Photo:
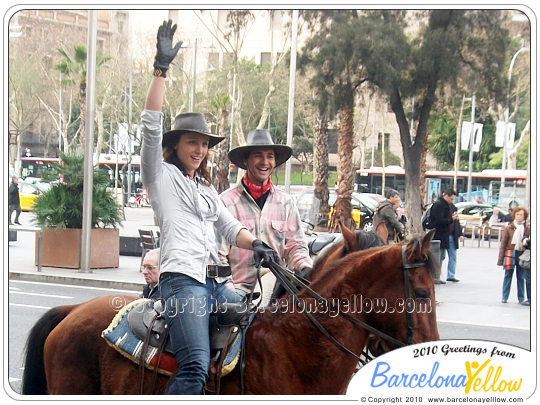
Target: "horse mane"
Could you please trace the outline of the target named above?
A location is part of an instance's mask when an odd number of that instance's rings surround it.
[[[323,285],[322,289],[327,293],[333,293],[325,288],[331,286],[343,285],[347,285],[343,279],[349,277],[351,273],[355,277],[360,277],[363,271],[375,271],[378,269],[373,269],[373,261],[378,259],[379,255],[382,255],[389,260],[391,256],[390,252],[399,252],[399,264],[396,268],[401,268],[401,251],[402,247],[406,242],[406,256],[409,263],[425,260],[428,262],[428,270],[432,277],[435,273],[435,267],[438,262],[433,252],[425,247],[426,239],[431,240],[432,234],[426,235],[416,235],[411,237],[409,241],[391,245],[373,246],[347,254],[339,259],[327,264],[326,269],[312,282],[312,288],[317,288],[315,283]],[[349,271],[340,271],[344,268],[352,269]],[[378,264],[379,269],[382,266]]]
[[[348,252],[345,248],[345,235],[343,238],[333,244],[330,248],[325,250],[323,254],[320,255],[314,263],[313,268],[305,275],[310,280],[313,274],[317,274],[321,266],[325,263],[327,258],[340,248],[343,250],[340,257],[344,257]],[[358,245],[356,250],[364,250],[373,247],[380,246],[384,246],[383,242],[377,234],[373,232],[368,232],[361,230],[357,230],[354,234]]]

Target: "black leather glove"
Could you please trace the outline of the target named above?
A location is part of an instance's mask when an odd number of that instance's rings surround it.
[[[277,253],[270,247],[262,241],[256,238],[252,243],[254,254],[254,260],[256,265],[262,262],[262,267],[269,267],[269,262],[273,261],[280,264],[280,259]]]
[[[159,27],[157,37],[157,44],[156,46],[157,50],[154,63],[154,68],[155,70],[154,75],[165,77],[170,64],[175,57],[182,44],[182,41],[178,42],[173,48],[172,43],[174,34],[177,28],[176,24],[172,25],[172,20],[162,22],[164,23]]]

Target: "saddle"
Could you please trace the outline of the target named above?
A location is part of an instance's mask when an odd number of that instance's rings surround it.
[[[144,363],[145,367],[163,374],[170,376],[177,370],[177,364],[171,349],[167,331],[167,326],[162,316],[163,310],[161,302],[147,299],[139,299],[127,305],[117,314],[107,329],[102,332],[102,336],[106,339],[108,343],[122,354],[138,364]],[[244,334],[253,317],[248,316],[253,310],[253,305],[245,302],[226,303],[219,306],[215,315],[210,317],[210,324],[211,360],[209,370],[209,377],[205,388],[208,393],[219,393],[219,379],[231,372],[235,367],[240,356],[241,344],[241,332]]]
[[[336,240],[336,234],[318,234],[315,239],[310,240],[308,244],[310,255],[317,255],[326,247],[332,243]]]

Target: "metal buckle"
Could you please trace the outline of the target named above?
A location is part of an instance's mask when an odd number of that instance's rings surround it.
[[[214,278],[218,277],[218,266],[216,265],[207,265],[207,277]]]

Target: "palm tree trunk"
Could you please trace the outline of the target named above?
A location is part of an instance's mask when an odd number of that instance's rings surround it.
[[[320,203],[316,218],[311,218],[316,221],[313,225],[318,225],[323,219],[327,218],[329,208],[328,203],[329,194],[328,187],[328,174],[329,170],[328,151],[328,135],[327,131],[328,123],[328,118],[325,114],[321,114],[317,119],[315,126],[314,153],[313,178],[314,176],[314,193],[315,197]]]
[[[338,153],[337,179],[338,185],[337,191],[338,195],[334,208],[334,213],[332,218],[332,222],[330,227],[332,231],[338,231],[340,222],[352,230],[355,226],[351,214],[351,201],[353,182],[353,150],[354,144],[353,121],[353,105],[346,105],[339,110]]]

